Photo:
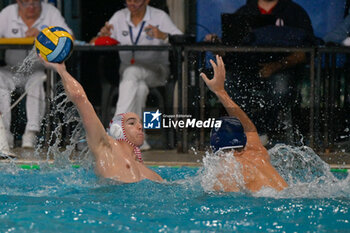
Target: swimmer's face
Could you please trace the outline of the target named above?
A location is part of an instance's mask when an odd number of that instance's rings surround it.
[[[234,149],[234,154],[235,156],[239,156],[243,155],[244,149],[245,148],[238,148]]]
[[[224,149],[220,151],[222,152],[221,155],[227,153],[232,153],[236,156],[239,156],[243,154],[245,148],[236,148],[232,149]],[[220,153],[219,154],[220,156]]]
[[[128,140],[132,143],[137,146],[141,146],[143,144],[144,140],[144,135],[142,125],[142,123],[139,117],[134,113],[127,113],[124,117],[124,127],[126,136]]]

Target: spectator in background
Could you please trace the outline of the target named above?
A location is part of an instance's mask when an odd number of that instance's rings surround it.
[[[279,139],[281,136],[292,136],[291,106],[295,99],[295,93],[297,77],[296,72],[296,66],[305,62],[307,56],[302,52],[296,52],[292,53],[262,53],[226,54],[225,59],[226,66],[228,70],[228,91],[233,99],[243,108],[252,119],[257,126],[259,134],[265,136],[275,134]],[[246,5],[243,6],[232,15],[230,22],[222,21],[230,25],[223,25],[223,35],[222,42],[227,45],[271,46],[271,47],[280,46],[286,47],[291,46],[302,46],[312,42],[313,36],[313,30],[309,16],[302,7],[290,0],[248,0]],[[206,40],[215,40],[215,35],[207,35]],[[287,142],[293,139],[286,137]],[[278,122],[283,122],[283,124],[278,124]]]
[[[119,51],[121,62],[119,73],[121,74],[121,80],[119,84],[119,95],[116,107],[116,111],[115,115],[128,112],[135,112],[142,120],[142,110],[145,106],[147,96],[149,91],[149,87],[155,87],[164,85],[169,74],[169,68],[168,51]],[[161,10],[148,6],[150,0],[126,0],[126,4],[127,8],[117,11],[99,32],[98,36],[109,36],[119,41],[121,45],[164,45],[168,44],[168,35],[179,34],[183,34],[173,23],[168,15]],[[146,141],[141,149],[149,149],[150,147]],[[92,42],[96,39],[95,37]]]
[[[339,44],[341,44],[346,46],[350,46],[350,11],[343,21],[324,37],[324,41],[327,42],[333,42]]]
[[[0,68],[0,112],[4,114],[3,117],[9,145],[10,147],[14,147],[14,138],[10,131],[11,117],[10,107],[11,101],[11,93],[17,87],[24,87],[27,93],[26,104],[27,124],[22,139],[22,147],[31,148],[35,147],[36,135],[40,130],[41,123],[45,109],[45,95],[43,86],[43,82],[46,80],[46,76],[43,65],[39,63],[35,63],[31,69],[24,73],[18,73],[13,67],[22,64],[25,58],[30,52],[29,50],[6,50],[5,57],[6,66]],[[40,0],[17,0],[15,4],[9,5],[0,12],[0,37],[17,38],[32,37],[36,37],[42,29],[53,25],[65,28],[68,32],[72,33],[71,29],[67,26],[64,19],[58,10],[50,4],[44,3]]]

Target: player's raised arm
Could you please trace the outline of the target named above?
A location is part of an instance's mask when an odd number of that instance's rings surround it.
[[[238,118],[241,122],[244,128],[245,132],[256,132],[256,127],[246,114],[229,96],[224,88],[225,78],[226,72],[224,63],[221,56],[216,55],[217,64],[212,60],[209,60],[214,70],[214,76],[211,80],[202,72],[200,75],[208,87],[212,92],[216,94],[220,101],[223,105],[230,116],[234,116]]]
[[[102,124],[96,114],[91,103],[89,101],[83,88],[80,83],[69,74],[64,63],[51,63],[46,61],[40,57],[41,61],[45,66],[54,70],[60,75],[66,93],[69,99],[74,103],[78,110],[79,114],[82,119],[83,124],[87,135],[87,141],[90,148],[93,152],[99,150],[101,145],[107,145],[103,143],[100,143],[104,141],[107,142],[108,138],[107,134]]]

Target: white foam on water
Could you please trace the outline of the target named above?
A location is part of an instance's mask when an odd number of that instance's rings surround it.
[[[330,170],[329,165],[325,162],[310,148],[306,146],[296,147],[283,144],[279,144],[268,151],[271,159],[271,163],[279,173],[287,182],[289,187],[284,190],[279,192],[271,188],[264,187],[256,193],[252,193],[244,189],[244,179],[241,173],[240,165],[230,153],[220,155],[211,154],[208,151],[203,159],[203,166],[198,173],[198,178],[203,189],[207,192],[214,192],[214,185],[218,183],[217,174],[228,171],[229,168],[224,166],[222,163],[234,165],[234,171],[229,179],[234,179],[242,188],[241,192],[258,197],[289,198],[350,198],[350,176],[343,178],[337,178]]]
[[[330,166],[319,157],[311,148],[306,146],[296,147],[283,144],[279,144],[269,150],[272,164],[281,175],[285,179],[290,186],[282,192],[278,193],[277,197],[286,198],[292,197],[294,198],[298,197],[309,198],[343,198],[341,197],[350,198],[350,177],[342,178],[338,179],[330,170]]]
[[[233,151],[229,152],[224,152],[220,151],[215,154],[210,154],[208,151],[203,159],[203,167],[199,173],[201,184],[204,190],[208,192],[214,191],[214,186],[222,184],[218,180],[217,175],[222,174],[226,174],[226,176],[222,179],[226,179],[229,183],[232,180],[240,186],[244,190],[245,185],[243,176],[241,173],[241,164],[237,162],[233,154]]]

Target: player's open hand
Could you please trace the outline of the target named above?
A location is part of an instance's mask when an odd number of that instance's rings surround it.
[[[210,60],[210,62],[213,68],[214,72],[214,77],[211,79],[208,78],[205,73],[200,73],[200,75],[208,87],[212,92],[217,93],[223,90],[224,90],[225,76],[226,75],[225,66],[221,56],[217,55],[216,56],[217,65],[213,60]]]

